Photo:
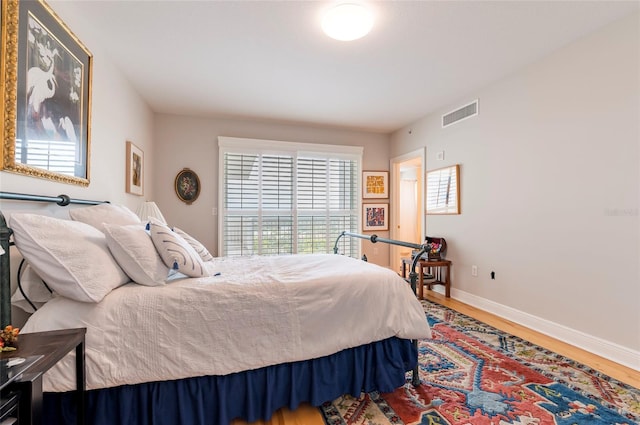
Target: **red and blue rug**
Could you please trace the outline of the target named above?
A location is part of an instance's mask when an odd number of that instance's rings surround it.
[[[324,405],[321,409],[326,425],[376,425],[399,424],[438,425],[628,425],[640,423],[640,390],[615,380],[599,372],[517,337],[505,333],[472,318],[437,304],[424,300],[423,305],[433,332],[433,339],[419,341],[419,370],[422,384],[415,389],[409,382],[392,393],[364,393],[360,398],[342,397]]]

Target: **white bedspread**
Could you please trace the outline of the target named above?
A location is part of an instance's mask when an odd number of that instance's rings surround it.
[[[405,281],[392,271],[375,265],[339,255],[324,254],[216,259],[207,266],[221,275],[204,278],[178,280],[161,287],[148,287],[130,283],[114,290],[98,304],[82,303],[57,296],[31,316],[21,333],[77,327],[87,327],[86,345],[87,389],[92,389],[207,375],[222,375],[281,363],[315,358],[393,336],[411,339],[429,338],[430,332],[422,307]],[[44,391],[67,391],[75,388],[74,356],[73,351],[44,376]]]

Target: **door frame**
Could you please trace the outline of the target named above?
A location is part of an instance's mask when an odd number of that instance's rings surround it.
[[[419,186],[418,213],[421,218],[419,221],[419,229],[420,234],[425,235],[426,224],[425,205],[426,148],[424,147],[399,156],[395,157],[390,160],[390,183],[392,188],[391,193],[390,234],[390,238],[397,240],[400,215],[400,201],[399,197],[400,189],[400,164],[413,159],[418,159],[420,163],[418,184]],[[401,263],[399,251],[401,248],[395,245],[391,245],[389,263],[392,270],[399,270]]]

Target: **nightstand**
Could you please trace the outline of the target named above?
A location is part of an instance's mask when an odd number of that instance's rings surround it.
[[[29,356],[25,358],[15,358],[0,359],[0,425],[12,425],[18,423],[18,413],[20,394],[12,384],[22,377],[25,372],[39,360],[42,356]]]
[[[417,268],[418,280],[416,288],[416,292],[419,299],[423,299],[423,287],[426,284],[430,290],[432,285],[443,285],[445,288],[445,296],[450,298],[451,279],[450,275],[452,262],[448,260],[426,260],[422,259],[417,262]],[[407,266],[410,266],[413,260],[410,258],[402,258],[402,275],[404,279],[406,276]],[[433,278],[425,280],[425,273],[429,274]]]
[[[52,367],[74,348],[76,356],[77,416],[77,425],[84,425],[85,397],[86,384],[85,377],[85,328],[41,332],[20,334],[18,338],[18,350],[0,353],[0,359],[25,358],[29,359],[33,356],[40,356],[19,376],[7,385],[7,394],[17,394],[19,425],[42,425],[42,375]]]
[[[423,297],[423,288],[426,283],[429,290],[434,285],[443,285],[445,288],[445,297],[450,298],[451,279],[450,275],[451,271],[451,261],[447,260],[419,260],[418,265],[419,270],[418,274],[419,278],[418,285],[418,296],[421,300]],[[425,273],[431,275],[434,279],[429,279],[425,282]]]

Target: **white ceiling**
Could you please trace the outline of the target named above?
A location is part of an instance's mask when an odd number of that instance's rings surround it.
[[[639,1],[369,1],[376,17],[374,28],[366,38],[351,42],[339,42],[326,37],[320,30],[320,15],[333,1],[88,1],[70,2],[50,1],[54,8],[89,18],[83,22],[97,37],[102,47],[155,112],[187,115],[237,117],[363,129],[387,133],[402,127],[441,107],[469,100],[466,96],[606,24],[639,10]]]

